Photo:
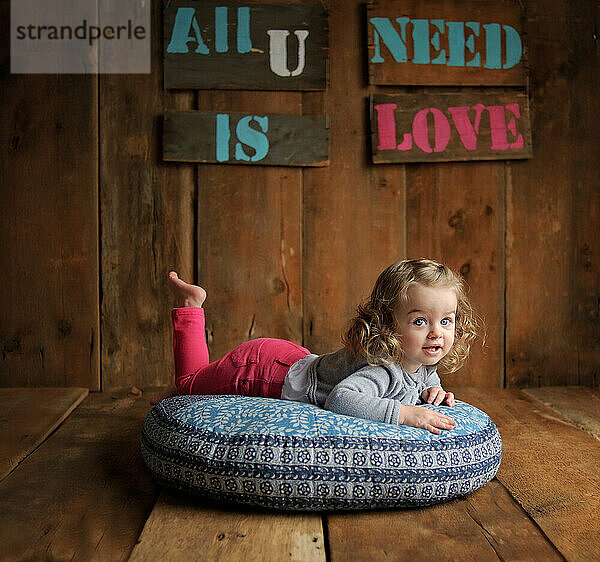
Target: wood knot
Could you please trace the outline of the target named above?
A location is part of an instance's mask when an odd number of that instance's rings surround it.
[[[584,270],[588,272],[592,271],[592,257],[593,253],[590,247],[587,243],[584,243],[581,248],[581,259]]]
[[[72,327],[71,323],[65,320],[61,320],[59,323],[58,328],[59,334],[64,338],[65,338],[71,335],[72,331]]]
[[[285,291],[285,283],[280,279],[279,278],[275,278],[272,282],[272,286],[273,290],[276,294],[279,294]]]
[[[568,59],[568,60],[562,63],[558,68],[559,74],[568,80],[571,80],[575,78],[579,72],[578,66],[572,59]]]
[[[460,208],[457,212],[452,215],[448,221],[450,227],[460,231],[464,230],[464,210]]]

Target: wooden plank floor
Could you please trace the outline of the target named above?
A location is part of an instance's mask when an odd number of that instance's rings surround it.
[[[486,411],[497,425],[503,438],[503,459],[497,477],[563,555],[570,560],[600,560],[600,543],[598,539],[600,504],[600,479],[597,472],[600,462],[600,442],[589,434],[579,429],[558,412],[546,406],[523,392],[512,390],[494,390],[474,389],[457,390],[462,398]]]
[[[600,440],[600,392],[596,389],[573,386],[563,387],[545,387],[525,389],[524,392],[556,410],[578,427],[589,433],[596,438]]]
[[[272,560],[297,560],[309,562],[325,561],[324,536],[320,515],[307,513],[285,513],[242,507],[223,506],[185,498],[164,492],[153,510],[130,560],[139,561],[152,560],[158,551],[165,560],[190,560],[190,553],[205,552],[208,559],[228,561],[235,560],[253,561]]]
[[[52,433],[83,400],[88,394],[88,390],[81,388],[33,388],[29,389],[13,388],[0,388],[0,403],[4,406],[0,415],[0,435],[2,439],[0,443],[0,482],[16,466]]]
[[[5,560],[270,560],[332,561],[379,560],[600,560],[598,513],[600,509],[600,441],[597,437],[600,420],[597,392],[581,387],[518,390],[455,388],[455,395],[487,412],[498,425],[503,439],[503,459],[497,478],[475,493],[464,498],[427,508],[332,514],[285,513],[242,507],[225,506],[162,491],[150,478],[141,458],[139,443],[141,424],[156,393],[150,389],[142,395],[123,390],[87,395],[79,389],[48,390],[45,416],[23,415],[43,402],[39,389],[11,389],[0,423],[3,460],[5,476],[0,481],[0,559]]]
[[[124,391],[89,395],[54,433],[0,482],[0,560],[126,560],[132,549],[156,500],[158,489],[147,472],[140,453],[140,427],[149,407],[148,401]]]

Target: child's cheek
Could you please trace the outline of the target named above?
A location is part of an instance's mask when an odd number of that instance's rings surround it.
[[[420,341],[418,337],[414,334],[409,332],[402,338],[403,349],[408,350],[413,350],[420,347]]]

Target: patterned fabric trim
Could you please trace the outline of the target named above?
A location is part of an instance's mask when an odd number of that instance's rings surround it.
[[[502,442],[497,428],[485,413],[463,402],[449,410],[458,422],[453,432],[443,432],[443,439],[423,430],[416,430],[421,439],[415,439],[415,429],[360,420],[328,412],[308,404],[293,403],[294,407],[289,409],[286,401],[240,396],[186,396],[163,400],[150,411],[144,423],[142,434],[142,454],[151,472],[161,484],[174,489],[224,501],[265,506],[280,509],[305,510],[368,509],[386,507],[429,505],[468,494],[481,487],[495,476],[501,462]],[[289,434],[289,417],[308,415],[314,415],[312,426],[303,422],[297,425],[299,435]],[[215,411],[221,412],[224,408],[236,413],[210,422]],[[260,434],[260,426],[271,428]],[[365,430],[361,437],[357,429]]]

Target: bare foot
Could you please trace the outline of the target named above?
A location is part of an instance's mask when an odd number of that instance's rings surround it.
[[[168,284],[175,297],[177,298],[180,307],[201,307],[207,296],[206,291],[201,287],[187,283],[180,279],[175,271],[171,271],[168,275]]]

